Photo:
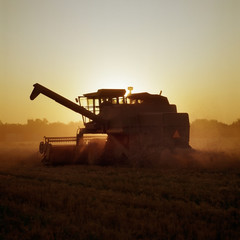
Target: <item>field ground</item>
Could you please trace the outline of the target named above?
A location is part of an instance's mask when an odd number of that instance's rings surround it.
[[[205,165],[185,166],[151,167],[143,168],[129,167],[73,165],[52,167],[48,167],[41,165],[38,154],[25,144],[21,146],[17,144],[9,147],[1,146],[0,150],[0,239],[52,239],[179,239],[239,239],[240,227],[240,169],[237,165],[223,164],[218,168],[216,164],[209,167]],[[236,161],[240,161],[236,155]]]

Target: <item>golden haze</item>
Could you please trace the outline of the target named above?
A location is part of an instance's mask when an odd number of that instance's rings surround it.
[[[29,99],[33,83],[38,82],[72,100],[77,96],[85,93],[95,91],[100,88],[110,88],[114,87],[125,88],[132,85],[136,91],[147,91],[153,93],[159,93],[161,89],[168,98],[170,102],[177,105],[179,111],[189,113],[191,121],[199,118],[214,119],[230,124],[239,118],[240,100],[240,33],[239,26],[240,16],[239,12],[240,2],[232,0],[226,2],[222,0],[206,2],[179,1],[173,4],[169,1],[154,1],[140,2],[136,0],[129,2],[122,1],[116,2],[105,0],[100,2],[72,1],[27,1],[1,1],[1,15],[0,94],[0,120],[5,123],[26,123],[27,119],[46,118],[51,122],[60,121],[64,122],[79,121],[81,117],[50,100],[42,97],[31,103]]]

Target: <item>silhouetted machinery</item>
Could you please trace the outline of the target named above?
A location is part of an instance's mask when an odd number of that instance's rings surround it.
[[[77,104],[69,100],[41,85],[36,83],[30,97],[32,101],[41,93],[62,105],[82,115],[84,128],[79,129],[75,137],[45,137],[45,141],[40,143],[39,150],[43,157],[43,163],[84,162],[86,158],[93,158],[100,154],[98,146],[101,142],[104,146],[101,151],[101,157],[105,159],[105,163],[116,159],[116,161],[126,161],[144,156],[149,152],[156,151],[160,151],[164,149],[189,148],[189,118],[187,113],[178,113],[175,105],[169,104],[168,99],[160,94],[150,94],[146,92],[140,93],[131,93],[132,87],[127,89],[131,92],[126,96],[126,89],[101,89],[96,92],[84,94],[76,99]],[[72,142],[75,144],[64,144],[62,143]],[[96,139],[103,139],[97,142]]]

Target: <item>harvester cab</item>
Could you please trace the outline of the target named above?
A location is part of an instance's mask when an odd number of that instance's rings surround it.
[[[82,107],[83,107],[94,114],[99,116],[103,121],[103,122],[107,122],[111,117],[113,109],[116,108],[117,105],[126,103],[124,94],[125,96],[126,90],[124,89],[101,89],[96,92],[84,94],[83,96],[78,96],[78,98],[76,98],[76,102]],[[82,115],[82,119],[84,124],[87,129],[92,124],[96,123],[95,121],[89,118],[84,115]],[[104,124],[101,124],[100,128],[102,128]],[[103,128],[102,131],[104,131]]]
[[[51,163],[58,162],[56,151],[62,152],[59,149],[54,152],[56,142],[72,141],[75,142],[75,146],[70,148],[71,150],[61,155],[66,157],[65,162],[75,162],[87,157],[92,156],[96,149],[96,141],[93,140],[101,136],[105,136],[104,144],[104,148],[101,155],[104,156],[106,162],[114,160],[118,161],[122,159],[127,160],[132,158],[136,159],[153,151],[160,151],[166,148],[172,149],[177,148],[189,148],[189,118],[187,113],[178,113],[175,104],[169,104],[168,99],[160,94],[150,94],[146,92],[140,93],[132,93],[133,88],[129,88],[130,93],[126,95],[126,89],[101,89],[96,92],[85,94],[76,98],[77,104],[46,88],[39,84],[34,84],[34,89],[29,99],[33,100],[41,93],[70,109],[82,115],[84,126],[77,134],[76,137],[46,138],[44,143],[41,143],[41,152],[45,163]],[[95,147],[92,150],[92,142]]]

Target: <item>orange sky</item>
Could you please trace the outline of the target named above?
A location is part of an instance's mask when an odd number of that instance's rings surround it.
[[[0,0],[0,51],[0,120],[4,123],[26,123],[27,119],[46,118],[51,122],[56,121],[66,122],[78,121],[81,117],[42,95],[34,101],[30,101],[29,97],[34,83],[38,82],[74,101],[75,97],[84,93],[95,91],[100,88],[126,88],[133,85],[135,92],[146,91],[152,93],[159,93],[161,89],[164,95],[168,97],[169,101],[177,105],[179,111],[189,113],[191,121],[200,118],[215,119],[227,123],[231,123],[240,117],[240,0],[204,0],[200,1],[182,0],[177,1],[169,0],[100,0],[79,1],[73,0]]]

